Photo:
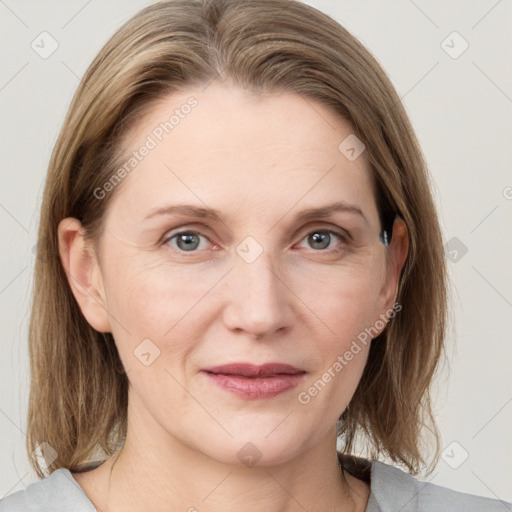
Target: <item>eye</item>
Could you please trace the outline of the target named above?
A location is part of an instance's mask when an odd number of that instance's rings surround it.
[[[323,251],[327,253],[339,252],[341,249],[340,247],[328,249],[333,241],[333,235],[343,242],[342,245],[348,241],[347,239],[348,237],[342,234],[332,230],[323,229],[319,229],[310,232],[303,240],[306,240],[309,245],[314,249],[318,251]]]
[[[194,231],[183,231],[175,234],[167,238],[163,243],[170,243],[171,240],[176,239],[176,243],[177,247],[172,244],[170,245],[175,248],[181,251],[188,252],[192,252],[199,248],[200,242],[200,238],[208,239],[204,236]]]

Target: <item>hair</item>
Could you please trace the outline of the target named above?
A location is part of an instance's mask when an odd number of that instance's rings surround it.
[[[129,383],[111,333],[99,333],[87,323],[71,291],[59,254],[58,229],[59,221],[70,216],[81,220],[88,240],[95,241],[101,236],[105,214],[118,188],[99,201],[93,191],[107,182],[122,162],[124,140],[154,105],[173,93],[221,79],[258,93],[291,92],[322,103],[349,122],[355,134],[364,144],[380,214],[392,209],[406,224],[410,248],[400,275],[396,299],[402,309],[371,344],[367,364],[351,401],[338,422],[338,434],[345,454],[352,454],[359,440],[372,458],[386,456],[415,475],[426,462],[423,445],[425,428],[433,434],[435,448],[432,469],[439,459],[439,435],[432,409],[431,388],[443,351],[447,318],[447,278],[442,237],[425,159],[399,96],[378,62],[360,42],[331,17],[296,0],[171,0],[151,4],[129,20],[109,39],[88,68],[74,96],[50,158],[41,210],[29,332],[31,382],[26,443],[31,466],[41,478],[61,467],[75,471],[88,462],[112,456],[121,448],[126,438]],[[37,447],[43,453],[49,444],[57,456],[47,467],[31,455]]]

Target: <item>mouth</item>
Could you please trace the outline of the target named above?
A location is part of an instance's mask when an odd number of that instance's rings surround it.
[[[262,365],[255,365],[247,363],[232,363],[232,364],[217,366],[203,369],[202,372],[213,382],[222,389],[245,399],[270,398],[275,396],[297,385],[302,379],[306,373],[306,371],[288,364],[278,363],[270,363]]]
[[[208,373],[227,375],[233,375],[243,377],[253,378],[270,377],[281,375],[294,375],[302,373],[306,371],[288,364],[280,363],[269,363],[261,365],[255,365],[248,363],[233,363],[204,369],[202,370]]]

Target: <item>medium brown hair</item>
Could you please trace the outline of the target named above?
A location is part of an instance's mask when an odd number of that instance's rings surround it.
[[[447,306],[447,280],[442,238],[425,161],[398,94],[374,57],[344,28],[327,15],[295,0],[173,0],[156,3],[140,11],[120,28],[103,47],[86,72],[70,106],[50,159],[41,211],[29,338],[31,380],[26,445],[29,456],[39,444],[48,443],[58,454],[48,471],[64,467],[73,471],[88,462],[113,455],[124,443],[127,424],[128,382],[111,333],[97,333],[84,318],[71,291],[58,253],[58,222],[67,217],[80,218],[89,239],[95,242],[101,234],[106,210],[118,188],[99,201],[93,191],[108,181],[120,164],[124,139],[155,103],[174,92],[208,84],[220,77],[244,88],[263,93],[278,91],[292,92],[323,103],[352,125],[355,135],[366,145],[365,153],[373,177],[380,215],[391,208],[403,219],[408,229],[409,253],[401,273],[396,301],[403,307],[371,345],[366,367],[353,397],[338,424],[344,453],[352,453],[359,438],[372,457],[387,456],[416,475],[424,459],[423,430],[427,426],[435,439],[434,465],[439,459],[439,436],[432,411],[430,390],[444,347]],[[41,479],[44,468],[31,456],[29,461]]]

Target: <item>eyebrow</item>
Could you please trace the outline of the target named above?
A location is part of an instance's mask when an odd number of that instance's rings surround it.
[[[144,220],[159,216],[179,215],[200,218],[205,218],[224,223],[223,217],[220,211],[212,208],[207,208],[184,204],[168,205],[151,209]],[[318,218],[326,218],[336,212],[344,212],[359,215],[368,224],[368,220],[362,211],[358,206],[343,201],[339,201],[322,207],[305,209],[296,215],[295,221],[300,222],[311,220]]]

